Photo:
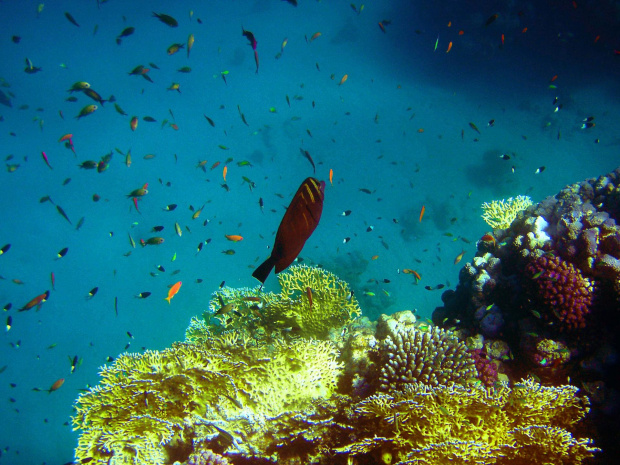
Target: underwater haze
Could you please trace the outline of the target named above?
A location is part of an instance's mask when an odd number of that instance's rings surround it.
[[[191,317],[206,311],[212,293],[221,286],[254,287],[253,269],[269,256],[280,220],[300,184],[309,176],[326,182],[322,218],[297,260],[323,267],[350,284],[368,318],[409,308],[425,319],[441,304],[441,289],[456,286],[461,265],[475,254],[477,240],[491,229],[482,218],[481,203],[527,194],[536,203],[570,183],[607,173],[620,166],[620,5],[612,0],[488,1],[346,1],[214,0],[208,1],[82,0],[45,2],[0,0],[0,147],[4,165],[0,173],[0,304],[7,324],[0,347],[0,464],[62,464],[72,461],[78,435],[71,428],[72,405],[81,391],[99,382],[98,369],[124,352],[162,349],[183,338]],[[168,304],[169,287],[181,280],[182,286]],[[264,284],[267,290],[278,290],[273,273]]]

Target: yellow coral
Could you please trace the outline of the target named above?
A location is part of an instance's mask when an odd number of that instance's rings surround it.
[[[265,306],[265,317],[267,321],[288,327],[303,337],[318,338],[326,338],[331,329],[339,328],[348,324],[362,313],[356,298],[352,294],[347,283],[341,280],[331,273],[321,268],[297,265],[290,268],[277,276],[282,289],[279,299]],[[308,287],[312,295],[312,306],[308,297]]]
[[[495,229],[505,229],[509,227],[519,212],[526,209],[533,204],[530,197],[526,196],[518,196],[515,198],[510,197],[506,200],[494,201],[490,203],[484,202],[482,205],[483,213],[482,217],[489,225]]]
[[[171,449],[191,448],[192,440],[216,436],[221,433],[214,425],[238,438],[241,450],[250,455],[259,450],[263,452],[278,439],[279,427],[285,437],[291,432],[281,422],[294,423],[293,417],[303,412],[304,418],[312,418],[313,413],[319,411],[320,399],[329,399],[336,389],[337,377],[342,367],[336,359],[338,354],[334,345],[327,341],[297,339],[289,343],[281,341],[270,346],[253,347],[244,334],[229,333],[206,339],[204,344],[177,343],[162,352],[148,351],[142,354],[123,354],[112,365],[103,368],[99,385],[80,395],[75,405],[74,428],[82,430],[76,451],[76,459],[93,458],[92,464],[113,463],[117,465],[169,464]],[[238,347],[245,347],[241,354]]]
[[[572,386],[545,387],[530,379],[520,383],[511,389],[507,384],[498,383],[495,387],[472,386],[466,387],[458,385],[432,387],[419,383],[412,383],[403,391],[394,395],[380,394],[359,402],[355,409],[360,417],[356,423],[361,429],[366,421],[367,433],[372,438],[379,437],[382,441],[370,440],[362,434],[358,434],[358,440],[352,444],[339,448],[337,452],[353,455],[378,450],[389,451],[403,463],[463,464],[476,463],[496,464],[548,462],[551,456],[556,463],[580,463],[598,450],[586,439],[575,439],[568,428],[582,418],[588,410],[587,402],[575,396],[577,389]]]

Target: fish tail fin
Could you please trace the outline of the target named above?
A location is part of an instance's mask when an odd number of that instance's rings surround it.
[[[252,276],[257,279],[258,279],[263,285],[271,271],[275,265],[275,261],[271,255],[267,260],[266,260],[253,272]]]
[[[163,299],[166,300],[167,300],[170,306],[171,302],[171,297],[167,297]]]

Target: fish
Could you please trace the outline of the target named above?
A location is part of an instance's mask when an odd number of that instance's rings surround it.
[[[177,204],[170,204],[163,208],[162,209],[162,210],[167,211],[173,211],[177,208]]]
[[[537,168],[535,172],[535,174],[539,174],[543,172],[544,170],[545,172],[546,167],[544,166],[540,166],[542,167]]]
[[[348,74],[345,74],[341,79],[338,84],[339,86],[343,84],[347,81],[348,77]]]
[[[23,70],[28,74],[34,74],[43,70],[42,69],[41,67],[35,67],[30,59],[26,58],[25,60],[26,64],[26,68]]]
[[[499,16],[497,13],[490,16],[485,23],[485,27],[489,26],[491,24],[496,21]]]
[[[151,17],[155,17],[158,19],[163,23],[171,27],[178,27],[178,22],[176,19],[169,15],[161,13],[157,13],[153,12]]]
[[[454,265],[458,264],[462,259],[466,251],[463,249],[461,253],[457,255],[455,259],[454,260]]]
[[[204,117],[207,121],[212,127],[215,127],[215,124],[213,120],[209,117],[203,114]]]
[[[331,185],[333,186],[333,169],[330,169],[329,172],[329,180]]]
[[[423,205],[421,209],[420,215],[419,218],[419,222],[421,222],[425,212],[425,206]]]
[[[62,249],[57,253],[57,259],[63,258],[67,253],[68,251],[68,247],[66,247]]]
[[[189,58],[191,49],[192,49],[195,40],[193,32],[192,34],[191,32],[187,40],[187,58]]]
[[[313,168],[313,171],[315,174],[316,170],[315,164],[308,151],[307,151],[302,148],[300,148],[300,151],[303,156],[308,159]]]
[[[59,389],[64,383],[65,382],[64,378],[60,378],[52,384],[50,388],[46,391],[51,394],[51,392],[53,392]]]
[[[50,164],[47,156],[45,152],[41,151],[42,157],[47,165],[50,169],[54,169],[53,168]]]
[[[137,116],[133,116],[130,121],[130,127],[132,131],[135,131],[137,129],[138,123],[138,118]]]
[[[64,14],[67,20],[74,25],[78,27],[80,27],[80,26],[77,22],[69,12],[65,12]]]
[[[313,41],[322,35],[322,33],[320,32],[316,32],[311,36],[310,41],[311,42]]]
[[[69,222],[69,224],[73,226],[71,221],[63,209],[63,208],[58,205],[56,205],[56,208],[59,214]]]
[[[137,298],[144,299],[148,298],[151,294],[151,292],[142,292],[138,294],[134,297]]]
[[[256,50],[257,46],[257,42],[252,32],[245,30],[242,26],[242,36],[246,37],[248,39],[253,50]]]
[[[446,51],[446,53],[449,53],[451,49],[453,44],[452,41],[450,41],[448,47]]]
[[[8,251],[11,247],[11,244],[5,244],[0,250],[0,255],[2,255]]]
[[[145,240],[141,240],[141,244],[143,247],[147,245],[159,245],[163,243],[164,242],[164,238],[160,237],[152,237],[144,241]]]
[[[125,196],[128,198],[133,197],[141,197],[145,195],[149,192],[146,187],[149,185],[145,184],[142,188],[139,188],[135,189]]]
[[[224,182],[226,182],[227,171],[228,171],[226,164],[223,168],[223,170],[222,174]]]
[[[97,294],[98,290],[98,287],[94,287],[94,288],[90,290],[87,297],[85,298],[89,299],[93,297]]]
[[[74,118],[79,120],[80,119],[93,113],[98,109],[98,105],[90,104],[92,105],[87,105],[81,109],[79,113],[79,114]]]
[[[121,46],[122,40],[122,39],[131,35],[135,32],[135,28],[133,27],[128,27],[124,29],[123,30],[116,39],[116,43]]]
[[[476,125],[472,122],[469,122],[469,126],[475,131],[479,134],[481,134],[479,130]]]
[[[243,237],[239,235],[225,235],[225,238],[230,241],[236,242],[244,240],[243,239]]]
[[[273,268],[276,274],[287,268],[298,256],[307,240],[312,234],[318,225],[322,214],[324,196],[325,182],[309,177],[302,182],[287,209],[279,225],[271,254],[251,275],[263,284]]]
[[[181,49],[184,48],[184,44],[176,43],[174,43],[167,48],[167,53],[168,55],[172,55],[176,53]]]
[[[46,302],[49,297],[50,293],[49,289],[46,292],[35,297],[18,310],[18,312],[20,312],[27,311],[36,306],[38,311],[38,308],[45,302]]]
[[[168,292],[168,296],[163,300],[167,300],[169,304],[171,303],[171,299],[176,295],[181,287],[182,283],[181,281],[180,281],[171,286]]]

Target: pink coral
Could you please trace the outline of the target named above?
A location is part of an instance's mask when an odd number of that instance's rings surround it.
[[[498,378],[497,364],[489,357],[484,349],[475,349],[470,352],[474,361],[478,374],[477,378],[486,386],[493,386]]]
[[[194,453],[188,458],[187,465],[229,465],[230,462],[224,457],[211,451],[207,449]]]
[[[580,270],[575,268],[573,264],[553,255],[546,255],[529,261],[525,269],[525,284],[534,305],[533,309],[539,312],[546,321],[557,325],[559,331],[572,331],[585,328],[587,316],[591,310],[594,294],[594,286],[591,280],[583,276]]]

